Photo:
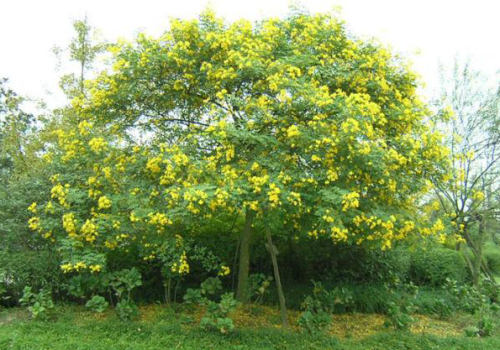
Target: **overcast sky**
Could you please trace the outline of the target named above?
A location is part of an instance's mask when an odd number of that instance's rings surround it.
[[[209,4],[220,15],[231,21],[241,18],[256,20],[272,16],[285,16],[288,11],[290,0],[175,0],[134,0],[0,0],[0,76],[9,78],[11,87],[19,93],[36,98],[43,98],[53,107],[65,102],[57,88],[58,76],[62,73],[55,70],[56,60],[50,49],[56,45],[65,46],[73,36],[72,21],[87,16],[91,25],[100,29],[104,37],[111,41],[121,37],[132,39],[137,32],[142,31],[157,36],[167,28],[169,17],[194,18]],[[496,0],[302,0],[300,5],[312,12],[328,12],[338,5],[342,7],[342,15],[352,32],[361,37],[374,37],[391,46],[395,52],[403,53],[414,62],[414,68],[427,84],[426,94],[436,87],[439,60],[449,64],[457,52],[464,56],[472,55],[475,66],[490,74],[500,69],[500,48],[498,36],[500,32],[500,1]]]

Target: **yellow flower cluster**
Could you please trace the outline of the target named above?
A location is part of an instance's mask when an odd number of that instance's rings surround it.
[[[335,226],[331,228],[331,238],[336,242],[338,242],[347,241],[348,237],[348,232],[349,232],[347,228],[342,229],[338,227]]]
[[[74,213],[68,213],[64,214],[62,219],[63,223],[63,227],[66,231],[70,237],[76,237],[77,235],[76,226],[76,222]]]
[[[301,195],[298,193],[294,192],[290,192],[289,196],[287,197],[288,201],[294,205],[295,206],[300,206],[301,204]]]
[[[61,268],[64,273],[67,273],[73,271],[77,271],[84,270],[88,268],[92,273],[96,273],[101,271],[102,270],[102,266],[97,264],[88,266],[85,262],[80,261],[75,264],[68,263],[66,264],[61,265]]]
[[[66,184],[64,187],[60,184],[56,184],[51,190],[51,198],[53,198],[58,199],[58,200],[62,207],[69,208],[69,203],[67,203],[66,198],[67,193],[68,195],[69,189],[69,184]]]
[[[146,168],[154,174],[155,173],[159,173],[161,170],[160,165],[161,165],[163,161],[161,157],[156,157],[149,159],[146,165]]]
[[[130,220],[132,223],[139,222],[141,221],[141,217],[140,219],[133,211],[130,214]]]
[[[40,218],[38,217],[33,217],[28,220],[28,225],[31,230],[36,231],[41,229],[40,224]]]
[[[258,211],[259,209],[259,202],[257,201],[249,201],[251,202],[246,201],[245,200],[244,205],[254,211]]]
[[[81,122],[80,122],[78,126],[79,131],[80,135],[85,136],[89,134],[92,129],[92,124],[85,120]]]
[[[269,200],[269,201],[271,204],[271,208],[275,208],[281,203],[279,197],[281,190],[280,188],[275,185],[277,184],[271,183],[269,186],[270,190],[267,192]]]
[[[179,260],[177,264],[177,262],[172,265],[171,270],[171,271],[175,273],[179,273],[180,275],[184,274],[188,274],[190,268],[187,262],[186,252],[184,251]]]
[[[112,203],[110,199],[105,196],[103,196],[99,198],[98,203],[98,208],[101,209],[107,209],[111,207]]]
[[[149,223],[153,225],[158,225],[159,227],[158,232],[159,234],[162,230],[164,226],[171,225],[172,221],[166,216],[166,214],[157,212],[159,213],[149,213],[148,215],[149,219]]]
[[[262,185],[263,186],[268,182],[269,178],[269,176],[268,175],[265,175],[261,176],[253,176],[249,178],[249,182],[250,182],[253,188],[253,192],[256,193],[260,193],[262,189]]]
[[[288,139],[289,138],[293,138],[296,137],[300,135],[300,132],[297,126],[296,125],[292,125],[286,130]]]
[[[30,213],[36,214],[37,212],[37,204],[38,203],[34,202],[28,207],[28,211],[32,212]]]
[[[98,154],[102,151],[106,149],[107,145],[107,143],[105,139],[101,137],[93,137],[89,142],[89,146],[94,153]]]
[[[215,199],[210,202],[210,208],[215,211],[219,208],[225,208],[227,205],[227,201],[229,198],[229,193],[226,191],[219,188],[218,188],[215,193]]]
[[[346,211],[350,208],[358,208],[359,206],[359,200],[360,196],[358,192],[352,192],[343,196],[342,205],[342,211]]]
[[[225,276],[229,275],[230,273],[230,268],[224,265],[222,265],[220,270],[218,274],[218,276],[222,277]]]
[[[97,231],[97,227],[93,220],[86,220],[84,224],[82,225],[81,232],[84,236],[85,240],[89,242],[94,242],[98,234]]]
[[[186,191],[183,196],[184,200],[188,202],[189,203],[187,207],[188,210],[194,214],[198,214],[201,210],[197,207],[197,203],[199,205],[203,205],[208,197],[208,196],[204,191],[200,190],[196,190],[194,191]]]
[[[175,153],[172,157],[173,161],[178,165],[186,166],[189,162],[189,160],[188,156],[181,152],[177,152],[179,153]]]
[[[485,198],[485,196],[483,192],[478,190],[474,190],[473,193],[472,198],[475,200],[479,201],[483,201]]]

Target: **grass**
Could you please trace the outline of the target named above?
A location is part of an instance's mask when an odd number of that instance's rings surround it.
[[[237,328],[233,334],[226,336],[201,330],[197,324],[203,313],[203,309],[196,309],[191,312],[176,312],[171,308],[160,305],[151,305],[141,308],[140,317],[132,322],[123,322],[117,319],[111,310],[103,314],[94,314],[79,307],[58,306],[50,320],[45,322],[30,320],[26,311],[19,309],[4,310],[0,314],[0,349],[64,350],[68,349],[83,350],[114,350],[195,349],[370,349],[500,349],[500,337],[480,338],[465,338],[463,328],[467,325],[463,318],[456,315],[448,320],[439,320],[425,316],[417,316],[417,321],[408,332],[399,332],[388,330],[383,326],[385,319],[383,315],[371,314],[334,315],[332,325],[326,334],[315,336],[307,335],[300,332],[295,323],[299,313],[292,311],[290,315],[291,329],[282,329],[279,323],[279,314],[276,309],[264,306],[248,306],[240,309],[232,315]]]

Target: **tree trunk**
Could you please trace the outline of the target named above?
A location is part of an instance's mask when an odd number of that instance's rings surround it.
[[[462,251],[463,256],[470,271],[471,276],[475,275],[474,274],[474,268],[472,263],[469,258],[467,250],[467,247],[464,247],[464,249]]]
[[[473,275],[473,285],[477,287],[479,284],[479,278],[481,273],[482,257],[482,252],[484,237],[484,221],[482,215],[479,219],[478,237],[478,241],[475,248],[474,274]]]
[[[267,248],[271,256],[274,271],[274,275],[276,282],[278,294],[282,320],[283,327],[288,327],[287,310],[286,311],[285,299],[282,287],[277,260],[277,256],[278,252],[276,246],[274,246],[269,228],[266,228],[267,242],[266,248]]]
[[[243,303],[248,303],[248,289],[247,284],[249,273],[250,248],[250,244],[253,230],[252,227],[255,212],[247,208],[245,219],[245,226],[242,235],[241,243],[240,248],[239,263],[238,278],[238,283],[236,297],[237,300]]]

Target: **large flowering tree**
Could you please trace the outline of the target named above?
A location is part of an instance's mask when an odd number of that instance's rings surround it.
[[[343,22],[333,16],[296,14],[284,19],[269,19],[253,25],[245,20],[228,25],[207,10],[197,21],[172,21],[171,29],[158,39],[140,35],[134,43],[121,42],[110,49],[113,54],[113,66],[87,85],[91,98],[74,98],[73,106],[80,116],[93,123],[100,130],[107,129],[113,140],[87,135],[90,123],[80,124],[80,131],[62,135],[57,162],[74,162],[69,168],[79,179],[78,196],[56,176],[50,207],[44,215],[35,214],[31,226],[51,238],[44,228],[47,221],[73,254],[77,249],[93,252],[116,249],[133,241],[142,246],[146,259],[157,259],[160,248],[167,242],[172,246],[182,246],[182,235],[188,232],[193,235],[211,220],[241,216],[241,241],[238,298],[245,302],[252,230],[265,227],[269,233],[286,236],[329,237],[333,243],[366,244],[385,249],[410,236],[436,234],[444,229],[442,222],[420,217],[416,202],[430,189],[428,177],[438,178],[445,175],[447,151],[442,145],[440,135],[426,126],[430,113],[416,95],[416,79],[403,62],[379,45],[354,38],[346,32]],[[182,250],[171,270],[186,273],[189,258]],[[95,271],[106,264],[105,253],[87,255],[100,261],[81,262]],[[136,139],[140,133],[146,133],[146,142],[133,148],[124,140]],[[64,269],[78,269],[74,261],[63,265]]]

